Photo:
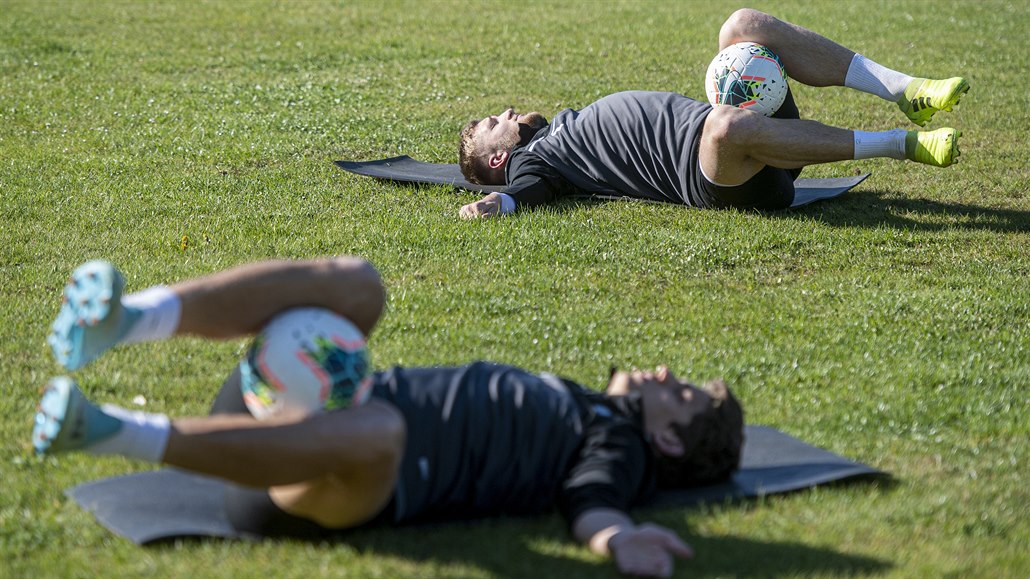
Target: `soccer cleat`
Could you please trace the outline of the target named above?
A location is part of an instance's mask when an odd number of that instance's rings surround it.
[[[57,361],[67,369],[74,370],[83,367],[119,341],[141,314],[137,310],[121,306],[121,298],[124,282],[120,273],[112,264],[102,261],[91,261],[82,265],[75,270],[64,288],[64,301],[54,322],[47,340]]]
[[[958,104],[960,99],[970,88],[967,80],[961,77],[954,77],[941,80],[923,79],[914,79],[905,90],[904,95],[898,102],[899,107],[908,117],[912,122],[920,126],[925,126],[938,110],[950,111]]]
[[[37,454],[43,454],[80,449],[114,435],[122,426],[122,421],[105,413],[84,397],[73,380],[64,376],[51,379],[44,389],[38,408],[32,433],[32,442]]]
[[[946,167],[956,163],[960,154],[958,143],[961,132],[951,128],[942,128],[937,130],[925,132],[919,131],[909,131],[906,137],[906,156],[909,160],[938,167]]]

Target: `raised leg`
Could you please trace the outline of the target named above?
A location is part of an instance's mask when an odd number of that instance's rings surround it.
[[[719,185],[732,186],[744,183],[767,165],[785,169],[792,169],[814,164],[851,159],[854,155],[853,132],[829,126],[811,120],[774,119],[749,111],[727,106],[718,106],[706,118],[699,151],[701,167],[706,176]]]
[[[779,56],[789,76],[802,83],[816,87],[833,86],[844,86],[875,95],[896,104],[911,122],[924,127],[938,111],[952,111],[970,87],[966,78],[956,77],[938,80],[915,77],[883,66],[815,32],[752,9],[740,9],[733,13],[722,26],[719,37],[719,50],[737,42],[751,41],[767,46]]]
[[[170,420],[162,414],[146,414],[108,405],[101,408],[88,401],[70,378],[61,377],[51,380],[43,394],[31,436],[38,453],[80,451],[96,454],[114,454],[171,465],[249,486],[269,489],[270,496],[282,509],[335,529],[355,525],[374,517],[388,502],[396,485],[398,468],[406,443],[406,424],[396,407],[374,399],[364,405],[339,411],[273,417],[260,422],[248,414],[226,414]]]
[[[810,120],[768,118],[756,113],[728,106],[717,106],[706,118],[699,151],[700,163],[705,175],[719,185],[730,186],[742,184],[767,165],[783,169],[793,169],[810,165],[859,158],[885,157],[908,160],[939,167],[947,167],[957,162],[959,152],[957,139],[962,134],[951,127],[929,132],[919,132],[899,130],[876,133],[863,133],[834,127]]]
[[[719,50],[733,44],[746,41],[755,42],[767,46],[779,56],[790,77],[804,84],[818,87],[829,86],[843,86],[854,52],[810,30],[778,19],[762,12],[751,9],[740,9],[733,13],[722,26],[719,36]]]
[[[372,265],[363,259],[352,257],[297,261],[276,260],[252,263],[175,285],[170,288],[182,302],[181,319],[176,333],[197,335],[212,338],[231,338],[255,333],[276,314],[286,309],[301,306],[313,306],[327,308],[352,321],[368,336],[377,322],[385,306],[385,294],[379,274]]]
[[[190,334],[210,338],[232,338],[255,333],[280,311],[297,306],[314,306],[327,308],[351,320],[367,335],[372,331],[385,306],[385,295],[381,279],[373,266],[359,257],[334,258],[298,261],[277,260],[252,263],[167,287],[158,286],[122,297],[123,278],[114,266],[106,262],[90,262],[76,269],[65,287],[63,303],[48,339],[57,361],[69,369],[79,369],[118,343],[163,339],[176,334]]]

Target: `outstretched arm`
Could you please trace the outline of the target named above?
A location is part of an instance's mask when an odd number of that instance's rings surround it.
[[[667,577],[672,574],[675,557],[689,558],[693,556],[693,550],[671,530],[648,523],[636,525],[625,512],[607,508],[595,508],[583,512],[573,523],[573,535],[581,542],[587,545],[593,553],[612,557],[620,573],[640,576]]]
[[[509,213],[514,210],[514,201],[510,203],[511,207],[509,211],[504,211],[504,204],[502,200],[502,194],[494,192],[487,195],[475,202],[466,205],[461,208],[459,214],[463,219],[486,218],[506,213]]]
[[[488,217],[511,213],[522,208],[538,206],[552,202],[572,188],[556,170],[537,157],[521,161],[515,176],[503,192],[489,194],[477,201],[462,207],[459,214],[462,218],[469,219]]]

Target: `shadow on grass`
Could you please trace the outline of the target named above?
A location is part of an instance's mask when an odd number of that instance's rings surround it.
[[[944,202],[923,199],[897,198],[885,192],[872,190],[868,191],[849,192],[839,199],[819,202],[789,211],[767,213],[771,217],[795,219],[799,217],[813,219],[831,226],[890,227],[898,229],[924,231],[938,231],[948,229],[962,229],[1001,232],[1030,232],[1030,211],[984,207],[972,204]]]
[[[880,191],[852,191],[838,198],[816,202],[801,207],[780,211],[760,212],[771,219],[809,219],[837,227],[862,227],[871,228],[888,227],[901,230],[936,231],[959,229],[999,232],[1030,232],[1030,211],[984,207],[972,204],[943,202],[923,199],[895,198],[893,194]],[[664,205],[686,209],[681,206],[652,201],[631,199],[612,199],[572,196],[547,206],[547,210],[556,213],[572,212],[594,205],[608,203],[629,203],[649,205]]]
[[[721,537],[688,537],[696,553],[693,561],[687,563],[691,577],[724,576],[765,577],[802,576],[808,575],[857,576],[882,573],[893,567],[889,562],[871,557],[846,554],[829,549],[788,542],[760,541],[725,536]]]
[[[617,576],[614,565],[610,561],[576,559],[573,551],[541,552],[533,545],[567,540],[552,523],[546,530],[535,524],[514,524],[501,519],[496,521],[450,525],[445,527],[425,526],[402,529],[385,529],[354,533],[338,541],[364,553],[374,553],[417,562],[431,562],[435,565],[471,567],[502,578],[542,577],[560,577],[567,579],[578,577]],[[893,566],[887,561],[865,556],[841,553],[831,549],[790,542],[752,540],[732,536],[698,537],[678,529],[696,552],[695,559],[676,562],[677,576],[705,577],[724,576],[769,577],[819,575],[856,576],[882,573]]]

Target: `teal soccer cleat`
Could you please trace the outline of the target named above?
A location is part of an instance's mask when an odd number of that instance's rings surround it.
[[[51,379],[45,388],[39,404],[32,433],[32,442],[37,454],[45,454],[80,449],[115,434],[123,426],[121,421],[105,413],[84,397],[73,380],[64,376]]]
[[[64,288],[64,300],[47,340],[57,361],[67,369],[74,370],[83,367],[119,341],[140,315],[137,310],[121,306],[121,298],[124,282],[120,273],[112,264],[102,261],[91,261],[82,265],[75,270]]]

